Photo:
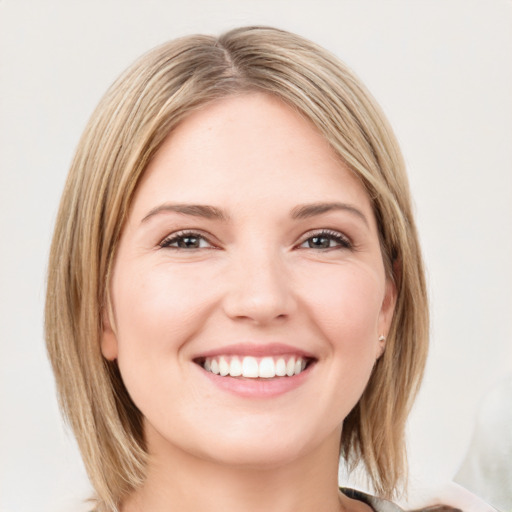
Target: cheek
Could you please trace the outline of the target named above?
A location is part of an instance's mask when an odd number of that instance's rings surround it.
[[[341,424],[360,398],[367,384],[374,366],[378,344],[378,321],[385,288],[384,272],[380,273],[378,266],[347,264],[319,266],[313,272],[301,273],[301,277],[297,276],[297,290],[302,298],[301,325],[304,332],[311,332],[320,343],[321,357],[317,370],[321,376],[322,391],[315,393],[315,406],[323,413],[318,415],[327,431]],[[311,275],[316,276],[313,281]]]
[[[133,401],[145,416],[152,417],[180,402],[185,394],[188,376],[184,370],[183,361],[185,357],[182,348],[204,325],[204,319],[208,318],[213,300],[211,288],[204,285],[203,276],[195,276],[192,267],[173,272],[168,265],[157,265],[150,268],[137,268],[120,265],[113,279],[113,293],[118,345],[118,365],[125,385]]]
[[[379,316],[384,293],[385,279],[379,273],[365,267],[349,267],[329,271],[322,286],[315,286],[310,296],[310,312],[321,337],[325,340],[326,357],[332,362],[327,368],[325,376],[331,394],[326,395],[326,400],[338,404],[338,409],[344,418],[359,399],[368,381],[376,359],[378,350],[378,336]]]
[[[187,271],[171,271],[163,265],[150,269],[143,268],[139,271],[119,273],[119,279],[114,283],[115,309],[115,314],[119,329],[119,338],[124,339],[136,339],[154,343],[160,342],[163,346],[167,346],[170,340],[177,340],[180,332],[193,328],[193,319],[207,308],[210,299],[208,289],[204,284],[204,280],[190,275]],[[130,275],[129,279],[123,278],[123,274]]]
[[[371,268],[352,266],[348,266],[327,270],[324,275],[318,273],[315,285],[310,287],[308,301],[317,324],[334,345],[343,344],[347,345],[355,343],[354,349],[364,349],[366,340],[373,342],[377,340],[378,323],[384,292],[385,278]]]
[[[191,339],[203,323],[202,319],[207,317],[213,300],[210,289],[204,285],[204,279],[193,278],[190,271],[171,271],[165,264],[148,269],[120,268],[113,282],[113,292],[118,344],[118,362],[126,384],[138,380],[156,381],[158,368],[163,368],[167,371],[179,372],[180,353],[181,346]]]

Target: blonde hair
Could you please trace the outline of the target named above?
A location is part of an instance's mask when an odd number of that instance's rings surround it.
[[[76,436],[89,475],[98,497],[97,511],[116,510],[125,497],[144,482],[146,455],[141,415],[125,389],[115,362],[105,360],[101,353],[102,318],[108,308],[109,277],[119,239],[137,184],[151,159],[169,133],[193,110],[228,95],[259,91],[274,95],[293,107],[314,124],[367,189],[376,216],[386,271],[397,287],[397,303],[384,355],[378,360],[364,394],[344,422],[340,453],[351,467],[362,461],[377,494],[391,498],[407,474],[404,439],[405,422],[423,374],[428,342],[428,310],[424,274],[404,164],[395,137],[378,106],[354,75],[337,59],[318,46],[294,34],[268,27],[248,27],[233,30],[219,37],[197,35],[175,40],[156,48],[135,62],[109,89],[92,116],[81,139],[63,193],[50,254],[46,308],[46,340],[58,387],[61,406]]]

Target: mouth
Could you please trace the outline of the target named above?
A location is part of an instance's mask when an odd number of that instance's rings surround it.
[[[265,379],[284,378],[296,376],[300,374],[306,370],[315,362],[314,358],[296,355],[277,355],[258,357],[227,354],[195,358],[194,362],[200,366],[207,372],[223,377],[251,379]]]

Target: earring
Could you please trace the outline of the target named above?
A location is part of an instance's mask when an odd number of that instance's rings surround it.
[[[386,338],[384,335],[380,335],[378,339],[379,342],[382,343],[382,344],[379,349],[379,354],[377,357],[374,366],[383,354],[385,350],[385,344]]]

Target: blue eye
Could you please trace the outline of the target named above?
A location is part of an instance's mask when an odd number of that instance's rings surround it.
[[[159,244],[161,248],[170,248],[184,250],[189,250],[206,248],[211,246],[204,236],[194,232],[179,232],[181,233],[176,233],[165,239]]]
[[[321,249],[343,248],[348,249],[352,248],[352,244],[348,238],[338,232],[332,231],[322,231],[307,238],[300,246],[300,248]]]

